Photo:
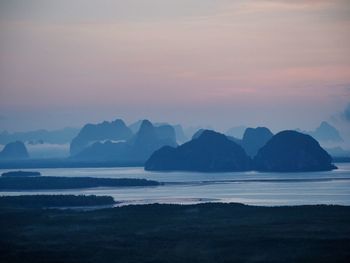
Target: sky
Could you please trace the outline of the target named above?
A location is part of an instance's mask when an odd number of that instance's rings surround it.
[[[313,129],[323,120],[327,120],[341,127],[349,127],[350,75],[350,1],[346,0],[121,0],[0,0],[0,130],[19,131],[41,128],[54,129],[67,126],[80,126],[86,123],[123,118],[127,123],[146,118],[156,121],[178,123],[185,125],[210,125],[215,128],[222,129],[240,125],[269,127],[274,130],[294,128]]]

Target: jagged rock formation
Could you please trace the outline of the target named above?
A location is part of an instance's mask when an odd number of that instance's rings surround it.
[[[331,125],[327,122],[323,121],[320,125],[321,126],[317,127],[314,131],[305,132],[315,138],[317,140],[321,142],[342,142],[343,140],[339,132],[335,127]]]
[[[110,161],[116,161],[140,163],[144,163],[154,151],[166,145],[177,146],[175,132],[172,126],[168,125],[163,125],[155,128],[150,121],[144,120],[141,125],[138,132],[128,140],[125,142],[117,142],[117,143],[109,141],[103,142],[98,142],[88,147],[73,157],[73,158],[81,160]]]
[[[105,121],[101,123],[97,124],[86,124],[81,130],[77,136],[72,141],[70,147],[70,151],[71,155],[76,155],[84,149],[93,144],[97,142],[105,141],[109,140],[114,141],[120,141],[120,140],[124,141],[128,139],[132,136],[132,132],[125,124],[123,120],[117,118],[117,120],[110,122]]]
[[[17,142],[12,142],[5,145],[4,149],[0,152],[0,160],[14,160],[30,158],[27,150],[26,147],[23,142],[19,141],[15,141]]]

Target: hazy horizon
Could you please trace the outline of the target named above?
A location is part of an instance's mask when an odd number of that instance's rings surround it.
[[[209,125],[219,130],[225,130],[233,126],[266,126],[275,131],[298,128],[309,130],[316,128],[323,120],[328,121],[341,130],[343,136],[350,134],[350,3],[345,0],[326,1],[320,0],[289,1],[263,0],[234,1],[224,0],[134,0],[124,1],[96,0],[54,1],[50,0],[12,1],[0,0],[0,130],[25,131],[43,128],[51,130],[70,126],[79,127],[89,122],[93,123],[121,118],[129,123],[146,118],[156,122],[180,123],[186,126]]]

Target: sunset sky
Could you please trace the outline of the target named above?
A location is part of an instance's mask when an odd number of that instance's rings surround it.
[[[240,125],[266,125],[274,130],[292,128],[313,129],[323,120],[347,122],[343,112],[350,101],[350,0],[343,0],[140,0],[0,0],[0,130],[6,129],[10,131],[43,128],[52,129],[67,126],[79,126],[87,122],[96,122],[120,117],[129,122],[144,118],[188,125],[209,124],[219,129]]]

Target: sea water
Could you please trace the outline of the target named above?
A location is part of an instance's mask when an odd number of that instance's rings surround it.
[[[235,202],[253,205],[275,206],[286,205],[329,204],[350,205],[350,163],[338,163],[337,170],[322,172],[290,173],[244,172],[216,173],[174,172],[149,172],[140,167],[106,168],[61,168],[39,169],[29,169],[41,172],[43,176],[95,177],[100,178],[143,178],[163,182],[163,185],[151,187],[121,187],[117,188],[105,187],[82,189],[60,190],[20,191],[1,191],[0,195],[54,194],[101,195],[108,195],[113,197],[120,205],[160,203],[183,204],[191,204],[207,202]],[[0,170],[1,174],[10,170]]]

